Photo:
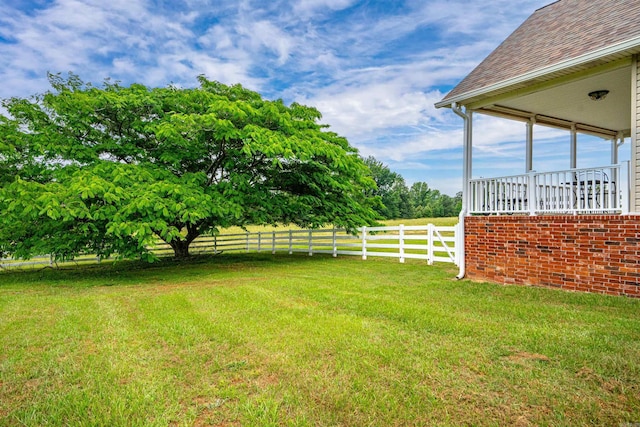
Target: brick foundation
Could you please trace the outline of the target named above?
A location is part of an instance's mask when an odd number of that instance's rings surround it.
[[[640,297],[640,216],[599,215],[547,215],[541,216],[478,216],[465,218],[466,273],[469,278],[508,284],[520,284],[560,288],[570,290]]]

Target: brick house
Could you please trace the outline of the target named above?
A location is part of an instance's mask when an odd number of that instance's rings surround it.
[[[464,241],[460,275],[499,282],[553,287],[574,290],[640,297],[640,130],[640,0],[560,0],[537,10],[447,95],[435,106],[451,108],[462,119],[464,128],[463,171],[463,210],[461,214]],[[522,122],[525,158],[521,175],[475,179],[472,170],[473,114],[485,114]],[[533,166],[534,126],[548,126],[567,130],[570,154],[564,170],[545,170],[544,164]],[[595,135],[611,146],[611,159],[589,168],[576,168],[580,151],[577,134]],[[630,144],[631,161],[619,162],[618,151],[622,144]]]

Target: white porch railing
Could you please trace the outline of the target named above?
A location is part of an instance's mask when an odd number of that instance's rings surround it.
[[[623,164],[592,168],[573,169],[541,173],[531,172],[527,174],[494,178],[471,179],[469,197],[470,213],[481,214],[513,214],[517,213],[533,215],[547,213],[627,213],[629,204],[628,161]]]

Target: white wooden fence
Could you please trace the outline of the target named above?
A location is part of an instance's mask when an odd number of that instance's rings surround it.
[[[417,259],[426,260],[430,265],[434,262],[447,262],[459,264],[459,240],[461,236],[458,226],[437,226],[429,224],[416,226],[405,226],[363,227],[358,229],[357,234],[353,235],[342,229],[315,229],[226,234],[201,237],[195,240],[190,247],[190,254],[242,252],[290,253],[301,252],[310,255],[321,254],[361,256],[365,260],[369,257],[397,257],[401,263],[408,259]],[[6,269],[27,266],[40,266],[55,265],[49,255],[25,260],[0,259],[0,268]],[[159,242],[150,250],[160,257],[170,256],[174,253],[167,243]],[[100,262],[95,256],[87,255],[76,258],[71,263]]]

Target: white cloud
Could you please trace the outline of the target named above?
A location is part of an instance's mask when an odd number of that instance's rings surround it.
[[[293,10],[296,15],[307,17],[315,12],[319,10],[322,11],[327,8],[333,11],[345,9],[353,4],[356,0],[299,0],[294,4]]]
[[[404,91],[400,88],[398,83],[390,82],[349,89],[311,101],[324,113],[324,120],[332,125],[333,129],[339,133],[354,136],[365,134],[371,134],[386,128],[399,128],[403,126],[418,126],[425,116],[424,111],[433,109],[432,99],[420,91]]]
[[[20,12],[10,14],[11,19],[3,19],[12,31],[7,31],[16,43],[0,44],[0,77],[5,83],[15,81],[19,84],[3,85],[0,89],[0,97],[23,96],[47,89],[46,72],[73,71],[88,81],[99,82],[107,76],[126,82],[138,81],[148,85],[163,86],[171,82],[194,86],[196,74],[204,74],[209,78],[228,83],[243,83],[249,87],[259,90],[262,79],[250,76],[251,59],[249,54],[240,50],[227,50],[228,55],[237,54],[229,60],[220,59],[197,47],[196,35],[189,27],[198,16],[195,12],[164,16],[145,9],[145,2],[126,2],[121,0],[108,2],[67,0],[60,0],[47,8],[28,15]]]
[[[279,66],[284,64],[289,57],[290,52],[295,43],[290,37],[274,24],[268,21],[262,21],[243,23],[245,25],[239,25],[236,29],[240,35],[244,36],[248,41],[251,52],[261,48],[265,48],[277,54]]]
[[[214,25],[209,28],[204,35],[198,38],[198,41],[202,44],[205,49],[214,49],[219,52],[226,52],[235,48],[234,46],[231,35],[227,28],[220,25]]]

